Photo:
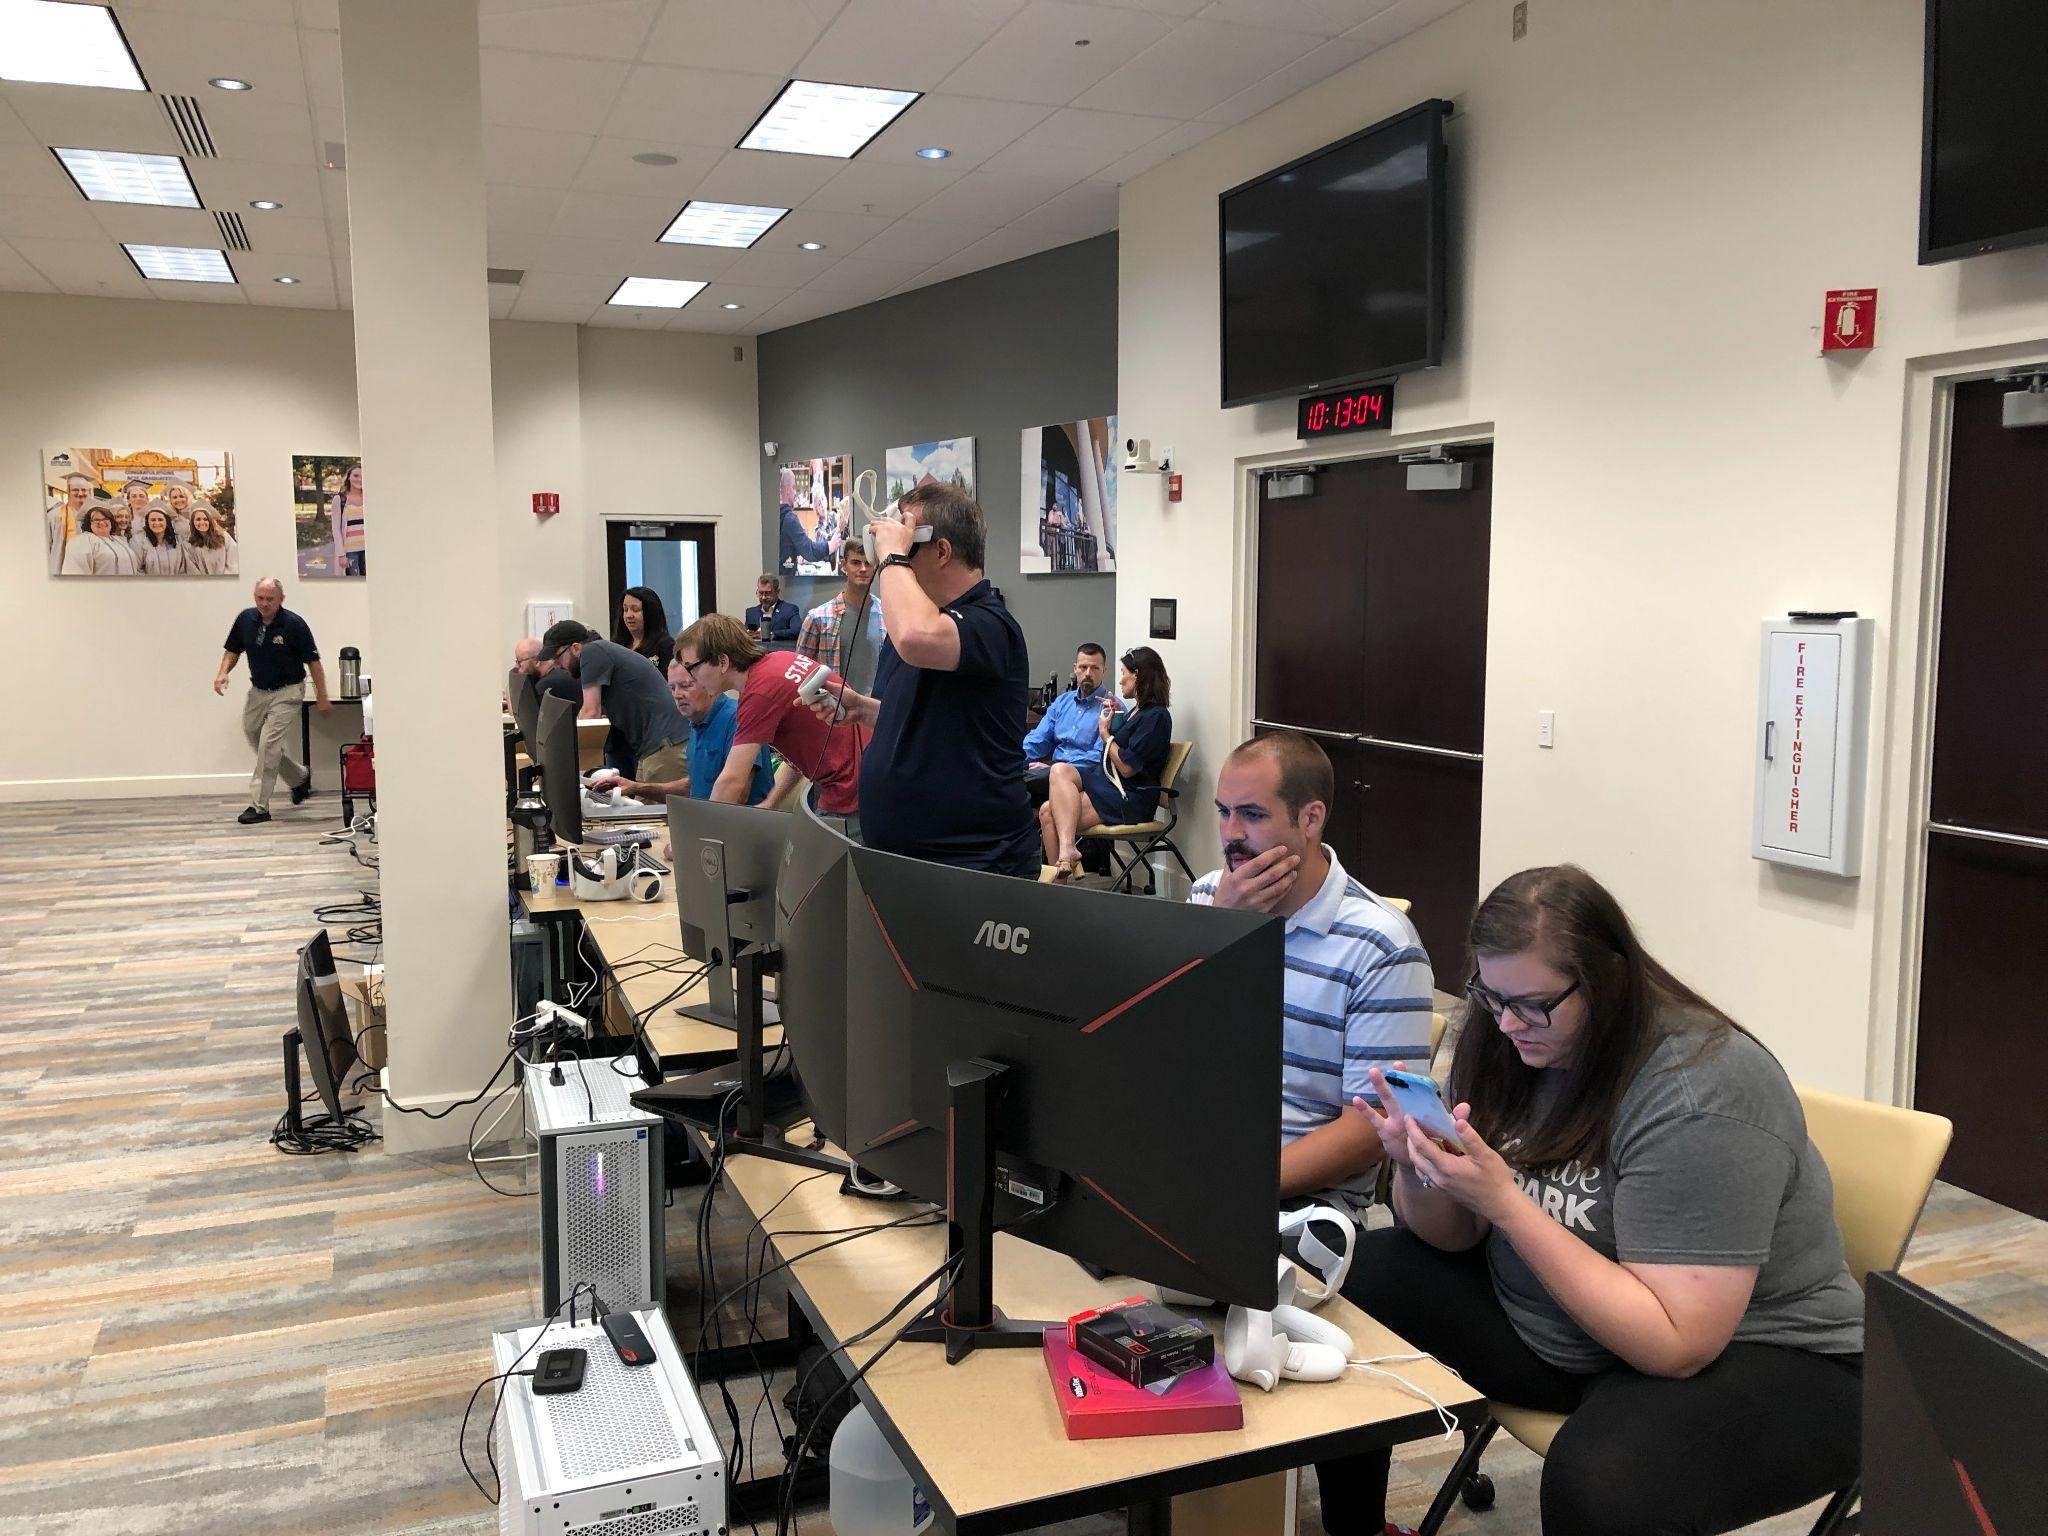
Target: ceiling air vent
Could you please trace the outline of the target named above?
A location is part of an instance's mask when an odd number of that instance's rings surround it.
[[[492,285],[518,286],[526,275],[524,269],[491,268],[487,270],[487,282]]]
[[[186,153],[197,158],[217,158],[217,152],[197,100],[190,96],[167,94],[161,98],[168,119]]]
[[[252,249],[243,221],[237,213],[216,211],[214,217],[225,247],[232,250],[246,252]]]

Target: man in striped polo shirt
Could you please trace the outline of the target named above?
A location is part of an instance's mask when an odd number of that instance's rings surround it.
[[[1281,1195],[1290,1205],[1313,1195],[1332,1198],[1359,1213],[1369,1203],[1381,1149],[1373,1128],[1351,1100],[1377,1101],[1366,1074],[1374,1066],[1428,1061],[1433,973],[1412,923],[1354,879],[1321,839],[1334,794],[1334,772],[1324,751],[1306,736],[1283,731],[1246,741],[1232,752],[1217,775],[1215,798],[1226,866],[1196,881],[1190,899],[1198,903],[1270,913],[1285,919]]]

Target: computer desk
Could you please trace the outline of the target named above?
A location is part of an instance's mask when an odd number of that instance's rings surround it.
[[[981,1350],[948,1367],[940,1345],[899,1343],[856,1388],[945,1527],[957,1536],[993,1536],[1090,1514],[1127,1509],[1131,1531],[1154,1536],[1293,1536],[1287,1471],[1320,1460],[1440,1435],[1435,1410],[1388,1381],[1353,1371],[1330,1383],[1283,1382],[1270,1394],[1241,1385],[1246,1421],[1240,1431],[1081,1441],[1066,1440],[1040,1350]],[[803,1258],[788,1271],[791,1297],[828,1347],[871,1326],[945,1256],[945,1228],[936,1226],[879,1231]],[[842,1196],[836,1179],[768,1159],[736,1153],[725,1161],[726,1178],[755,1216],[768,1212],[771,1233],[831,1230],[895,1219],[912,1209]],[[1094,1281],[1077,1263],[1018,1238],[996,1236],[995,1299],[1008,1317],[1056,1320],[1148,1289],[1125,1277]],[[1483,1399],[1443,1366],[1427,1360],[1388,1365],[1469,1423],[1483,1410]],[[1357,1359],[1414,1353],[1402,1340],[1339,1296],[1318,1314],[1351,1334]],[[849,1355],[855,1367],[866,1361],[916,1309],[917,1303]],[[777,1238],[778,1258],[815,1246],[820,1237]]]

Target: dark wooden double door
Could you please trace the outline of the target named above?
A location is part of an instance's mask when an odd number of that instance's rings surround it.
[[[1331,758],[1338,785],[1326,840],[1351,874],[1380,894],[1407,898],[1442,990],[1459,991],[1466,976],[1465,931],[1478,891],[1492,463],[1490,449],[1471,450],[1473,478],[1470,490],[1408,490],[1406,467],[1391,458],[1355,461],[1322,469],[1308,496],[1275,498],[1262,489],[1259,509],[1255,729],[1297,729],[1315,738]]]

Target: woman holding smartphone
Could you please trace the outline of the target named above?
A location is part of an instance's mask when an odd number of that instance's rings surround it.
[[[1367,1107],[1392,1166],[1396,1227],[1364,1234],[1345,1294],[1408,1341],[1442,1359],[1491,1398],[1571,1416],[1546,1455],[1540,1494],[1546,1536],[1730,1531],[1832,1493],[1858,1475],[1863,1307],[1832,1213],[1832,1185],[1786,1073],[1765,1047],[1645,952],[1616,900],[1583,869],[1559,865],[1510,876],[1480,904],[1469,931],[1476,969],[1447,1087],[1456,1145],[1434,1139],[1402,1111],[1380,1072],[1370,1074],[1385,1113]],[[1387,1452],[1320,1466],[1324,1527],[1335,1536],[1384,1532]]]
[[[1056,866],[1055,879],[1069,881],[1081,873],[1078,835],[1092,826],[1146,822],[1156,813],[1162,771],[1171,741],[1170,681],[1161,657],[1151,647],[1141,646],[1126,652],[1120,660],[1119,695],[1130,702],[1129,710],[1120,709],[1115,699],[1105,699],[1097,727],[1102,750],[1099,763],[1053,763],[1047,782],[1047,802],[1038,810],[1046,864]]]

